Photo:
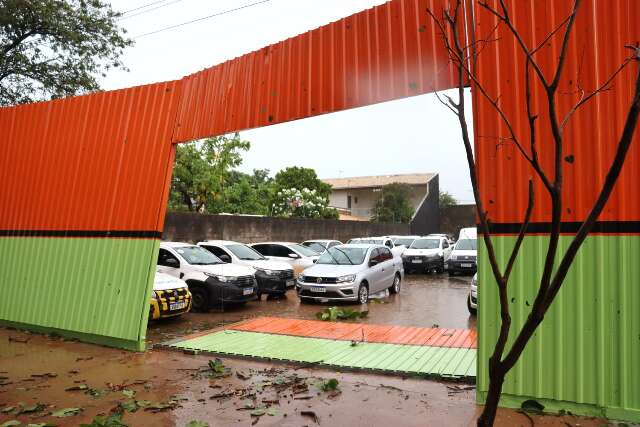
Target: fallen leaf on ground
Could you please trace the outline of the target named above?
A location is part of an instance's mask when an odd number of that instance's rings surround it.
[[[51,416],[59,418],[75,416],[82,412],[84,410],[81,408],[67,408],[51,413]]]
[[[94,417],[91,424],[80,424],[80,427],[128,427],[126,424],[122,423],[122,413],[114,413],[106,417],[98,415]]]
[[[330,379],[327,381],[323,381],[320,386],[321,390],[326,392],[329,391],[334,391],[338,389],[338,387],[339,383],[337,379]]]
[[[186,424],[185,427],[209,427],[209,424],[207,423],[206,422],[193,420]]]
[[[65,391],[74,391],[87,390],[90,388],[85,384],[82,384],[78,385],[65,388]]]
[[[124,389],[126,390],[122,390],[122,394],[127,397],[129,398],[133,398],[135,396],[136,392],[134,390]]]
[[[20,426],[21,424],[19,421],[15,420],[9,420],[0,425],[0,427],[9,427]]]

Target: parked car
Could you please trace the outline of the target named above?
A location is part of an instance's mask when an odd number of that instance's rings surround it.
[[[420,236],[415,235],[417,236],[391,236],[394,244],[394,246],[404,246],[405,248],[409,248],[411,244],[412,244],[414,240],[420,237]]]
[[[461,230],[458,240],[454,246],[450,256],[446,263],[446,268],[451,276],[458,272],[463,273],[475,273],[477,270],[477,233],[475,228],[467,228]]]
[[[216,240],[208,240],[197,243],[197,245],[206,249],[216,256],[225,263],[230,263],[250,267],[254,269],[258,287],[257,296],[259,300],[262,294],[279,295],[286,293],[287,289],[295,287],[294,273],[292,268],[289,263],[270,260],[266,258],[250,246],[240,243],[232,241]]]
[[[451,252],[451,248],[446,237],[434,236],[428,236],[415,239],[409,248],[404,251],[402,258],[405,272],[409,273],[416,270],[425,271],[430,271],[435,270],[439,273],[445,272],[445,261],[448,259]]]
[[[467,306],[470,313],[475,315],[477,312],[477,288],[478,284],[477,277],[477,271],[473,277],[470,286],[469,294],[467,300]]]
[[[302,303],[311,300],[345,300],[356,301],[362,304],[366,303],[370,295],[388,289],[392,294],[399,293],[404,275],[401,258],[393,256],[388,247],[380,245],[364,244],[348,244],[331,247],[321,255],[315,265],[306,269],[299,277],[297,283],[298,295]]]
[[[255,250],[270,260],[286,262],[293,268],[296,277],[306,268],[312,265],[319,258],[319,253],[299,244],[288,242],[262,242],[249,245]]]
[[[177,316],[190,311],[192,302],[192,297],[187,284],[184,281],[170,275],[157,271],[154,278],[152,297],[151,296],[149,319],[152,320]]]
[[[202,312],[214,307],[224,309],[225,303],[243,303],[256,299],[258,289],[253,268],[225,263],[210,252],[199,246],[180,242],[162,242],[160,246],[157,267],[159,271],[180,278],[186,282],[192,295],[192,310]]]
[[[318,239],[320,240],[308,240],[301,243],[301,245],[309,248],[320,254],[324,252],[328,248],[338,245],[342,245],[342,242],[335,240]]]
[[[384,237],[369,237],[355,238],[351,239],[346,243],[351,244],[368,244],[383,245],[390,249],[395,256],[401,256],[404,251],[407,248],[403,246],[396,246],[391,238],[382,236]]]
[[[443,233],[433,233],[428,235],[429,237],[433,236],[446,238],[448,243],[450,246],[454,244],[455,243],[451,236]]]

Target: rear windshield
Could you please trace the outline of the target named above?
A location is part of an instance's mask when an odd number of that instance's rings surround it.
[[[477,239],[462,239],[457,242],[455,246],[455,250],[477,250]]]
[[[302,245],[311,249],[319,253],[323,252],[326,248],[323,243],[317,242],[303,242]]]
[[[319,255],[318,254],[318,252],[311,249],[307,247],[297,244],[292,244],[288,246],[295,251],[299,252],[300,253],[305,256],[311,257]]]
[[[245,245],[238,244],[229,245],[225,246],[225,247],[241,260],[263,260],[266,258],[260,254],[252,248]]]
[[[179,253],[189,264],[194,265],[206,265],[219,264],[223,262],[210,252],[206,250],[199,246],[183,246],[181,247],[176,247],[175,251]]]
[[[399,238],[395,240],[394,243],[397,246],[402,245],[408,248],[414,241],[416,239],[410,238]]]
[[[353,265],[358,265],[363,263],[368,249],[366,248],[360,248],[339,246],[335,246],[325,251],[320,257],[316,264]]]
[[[411,244],[410,248],[413,249],[438,249],[440,246],[440,239],[417,239]]]

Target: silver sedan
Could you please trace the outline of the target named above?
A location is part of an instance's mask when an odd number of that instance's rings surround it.
[[[370,295],[388,289],[392,293],[399,293],[404,274],[402,260],[383,245],[369,244],[347,244],[332,247],[322,254],[314,265],[304,270],[298,279],[296,286],[298,294],[302,302],[310,300],[345,300],[356,301],[363,304],[367,302]]]

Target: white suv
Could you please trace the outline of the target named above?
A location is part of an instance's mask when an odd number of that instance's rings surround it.
[[[292,268],[288,263],[277,261],[273,261],[268,259],[249,246],[238,242],[221,240],[208,240],[197,243],[197,245],[204,248],[216,256],[224,262],[253,268],[258,285],[258,300],[262,294],[279,295],[286,293],[287,289],[295,287],[294,273]]]
[[[226,303],[243,303],[256,299],[258,289],[253,269],[248,267],[224,263],[213,254],[199,246],[185,243],[173,242],[161,242],[158,258],[157,270],[163,273],[169,274],[183,280],[188,284],[192,297],[192,311],[207,311],[211,308],[217,307],[223,309]]]
[[[414,270],[427,271],[435,270],[439,273],[443,273],[445,269],[445,263],[448,259],[451,252],[451,248],[446,237],[436,236],[429,235],[429,236],[418,238],[404,251],[402,258],[405,272],[409,273]]]

